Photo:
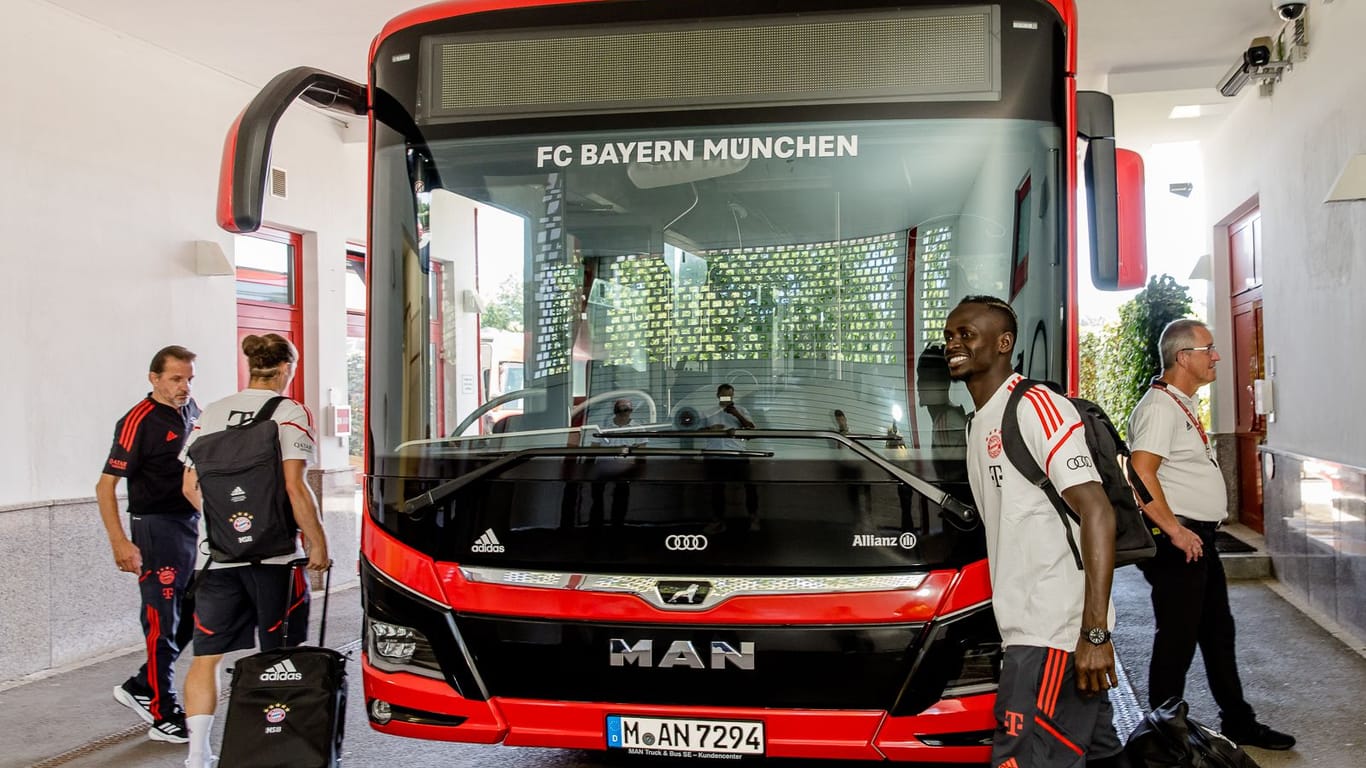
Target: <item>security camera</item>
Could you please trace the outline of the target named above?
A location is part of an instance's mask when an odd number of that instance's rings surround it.
[[[1272,59],[1272,38],[1266,37],[1254,37],[1252,41],[1247,44],[1247,51],[1243,51],[1243,63],[1249,68],[1265,67]]]
[[[1244,53],[1244,64],[1249,68],[1263,67],[1271,61],[1272,39],[1264,36],[1253,39]]]
[[[1294,20],[1300,18],[1304,13],[1307,7],[1307,2],[1304,0],[1272,0],[1272,7],[1283,20]]]

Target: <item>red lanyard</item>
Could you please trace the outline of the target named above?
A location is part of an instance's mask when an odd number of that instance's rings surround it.
[[[1197,431],[1204,445],[1208,457],[1213,461],[1213,457],[1209,456],[1210,450],[1210,442],[1204,429],[1201,423],[1188,408],[1181,399],[1169,390],[1169,385],[1165,382],[1155,378],[1150,385],[1152,388],[1160,390],[1168,394],[1181,409]]]

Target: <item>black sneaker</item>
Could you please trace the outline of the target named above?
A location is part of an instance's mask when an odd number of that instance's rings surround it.
[[[1234,729],[1224,731],[1223,735],[1240,746],[1252,746],[1270,750],[1289,750],[1296,744],[1296,740],[1293,736],[1279,732],[1261,723],[1254,723],[1250,728]]]
[[[117,686],[113,690],[113,696],[116,701],[131,709],[147,723],[154,723],[155,718],[150,709],[151,697],[150,692],[144,693],[130,686],[128,681]]]
[[[148,731],[148,737],[153,740],[177,744],[183,744],[189,742],[189,733],[183,718],[169,718],[156,721]]]

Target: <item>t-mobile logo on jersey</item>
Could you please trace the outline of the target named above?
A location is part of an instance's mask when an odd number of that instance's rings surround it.
[[[1002,724],[1008,735],[1013,736],[1018,736],[1022,728],[1024,720],[1022,713],[1007,710]]]
[[[1003,474],[1001,465],[989,465],[989,471],[993,479],[996,488],[1000,489]]]

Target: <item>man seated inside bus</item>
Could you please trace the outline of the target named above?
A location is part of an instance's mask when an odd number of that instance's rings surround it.
[[[632,418],[635,409],[633,401],[623,398],[614,401],[612,415],[599,426],[600,430],[604,431],[618,430],[635,427],[646,426]],[[596,445],[607,446],[636,446],[645,445],[648,441],[643,437],[628,435],[599,435],[594,441]]]

